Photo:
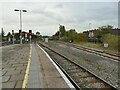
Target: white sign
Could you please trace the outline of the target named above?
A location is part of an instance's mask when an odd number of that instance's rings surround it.
[[[108,47],[108,43],[104,43],[104,47],[107,48]]]
[[[94,37],[94,36],[93,32],[89,32],[88,38],[89,36],[90,38],[93,37]]]
[[[45,42],[49,43],[48,42],[48,38],[45,38]]]

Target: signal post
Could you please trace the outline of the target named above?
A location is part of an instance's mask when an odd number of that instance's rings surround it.
[[[30,45],[32,42],[31,43],[32,34],[32,30],[29,30],[29,35]]]
[[[20,44],[22,44],[22,32],[23,31],[19,30],[20,40]]]
[[[12,30],[12,34],[13,38],[12,40],[14,45],[14,30]]]

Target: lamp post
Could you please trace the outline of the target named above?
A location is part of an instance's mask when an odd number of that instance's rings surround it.
[[[90,31],[90,27],[91,23],[89,23],[89,32],[88,37],[91,38],[92,36],[92,32]]]
[[[20,13],[20,29],[22,33],[22,12],[27,12],[27,10],[24,10],[14,9],[14,11],[19,11]],[[20,44],[22,44],[22,35],[20,33]]]

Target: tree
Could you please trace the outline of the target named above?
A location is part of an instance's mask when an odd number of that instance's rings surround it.
[[[11,36],[11,34],[12,33],[8,32],[7,37]]]
[[[88,34],[86,33],[79,33],[75,36],[75,40],[73,41],[78,42],[84,42],[88,41]]]
[[[1,36],[4,37],[5,33],[3,29],[3,27],[1,31]]]
[[[106,34],[105,36],[104,34],[103,41],[104,43],[108,43],[109,44],[109,48],[113,49],[112,50],[116,49],[117,51],[119,48],[119,43],[118,45],[120,38],[120,36],[110,34]]]
[[[36,35],[39,36],[40,36],[40,32],[36,32]]]
[[[103,34],[101,35],[107,34],[112,32],[113,26],[109,25],[105,26],[102,26],[98,28],[101,32]]]
[[[15,39],[18,40],[20,39],[20,34],[19,33],[15,33],[14,36]]]
[[[64,37],[65,35],[66,29],[65,31],[65,26],[60,25],[59,29],[60,35],[60,37]]]
[[[76,35],[77,35],[77,31],[76,33],[75,29],[70,29],[70,30],[66,32],[66,37],[67,35],[68,40],[73,42]]]
[[[8,36],[6,36],[9,41],[12,37],[11,33],[9,31],[7,35]]]

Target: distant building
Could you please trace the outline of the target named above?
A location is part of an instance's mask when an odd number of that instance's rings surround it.
[[[117,35],[119,35],[120,37],[120,29],[116,28],[114,29],[112,29],[112,34]]]
[[[94,36],[94,35],[93,31],[89,31],[88,37],[91,38],[95,37]]]

